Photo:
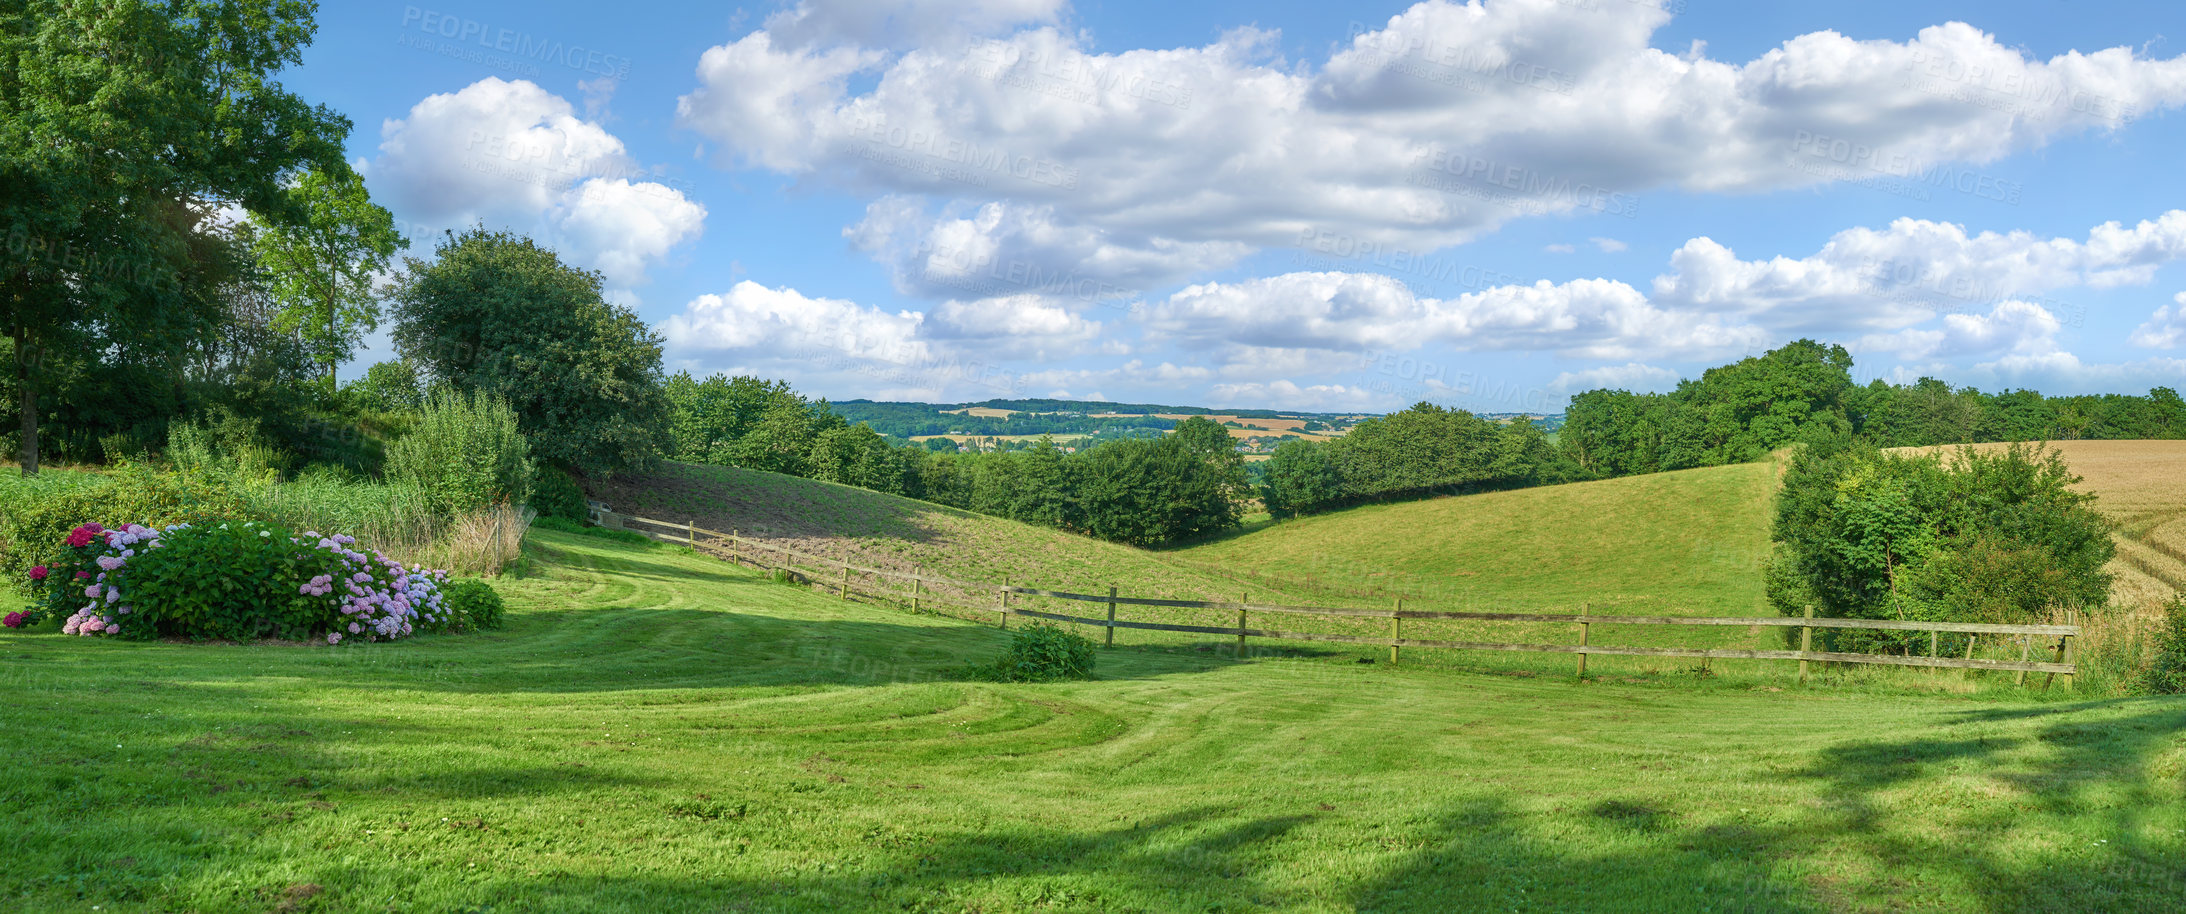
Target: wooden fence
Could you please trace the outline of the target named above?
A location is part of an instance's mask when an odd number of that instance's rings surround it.
[[[1235,636],[1238,655],[1243,656],[1247,638],[1387,646],[1394,664],[1405,648],[1574,654],[1578,675],[1585,675],[1588,655],[1797,661],[1801,683],[1808,680],[1810,662],[1822,662],[2012,672],[2023,685],[2028,673],[2046,673],[2045,688],[2061,673],[2070,689],[2076,676],[2075,638],[2082,634],[2079,624],[2018,625],[1831,618],[1803,617],[1658,617],[1582,614],[1495,613],[1406,610],[1400,597],[1390,609],[1344,608],[1119,596],[1114,586],[1105,594],[1083,594],[1021,586],[984,584],[854,565],[684,523],[617,514],[595,502],[591,518],[601,526],[629,530],[632,523],[677,532],[680,536],[643,529],[638,532],[764,569],[785,571],[836,591],[842,600],[855,596],[908,604],[914,610],[932,609],[945,601],[929,587],[942,584],[966,595],[992,591],[997,597],[994,607],[955,607],[977,614],[991,613],[1005,629],[1011,616],[1102,628],[1104,642],[1112,647],[1116,629]],[[1777,627],[1801,629],[1800,650],[1772,650],[1595,645],[1590,638],[1597,625]],[[1431,620],[1575,625],[1577,644],[1511,643],[1404,638],[1405,620]],[[1849,653],[1811,650],[1813,631],[1819,628],[1930,632],[1929,655]],[[1389,620],[1387,637],[1296,631],[1253,626],[1253,614]],[[1237,613],[1234,627],[1120,620],[1117,606],[1167,607]],[[1011,606],[1012,595],[1105,605],[1102,616],[1083,616]],[[2019,660],[1973,658],[1974,643],[1981,635],[2018,638]],[[1942,656],[1939,651],[1938,633],[1969,634],[1965,657]],[[909,589],[870,590],[852,576],[909,582]],[[2056,638],[2053,656],[2045,660],[2032,659],[2036,638]],[[807,560],[817,572],[797,565]]]

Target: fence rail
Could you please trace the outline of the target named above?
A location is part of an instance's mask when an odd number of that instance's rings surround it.
[[[876,593],[853,587],[852,574],[911,581],[910,604],[915,609],[937,597],[925,588],[939,584],[970,594],[992,591],[999,597],[996,607],[958,607],[976,613],[992,613],[1004,628],[1011,616],[1102,628],[1110,645],[1117,629],[1235,636],[1241,655],[1246,638],[1387,646],[1395,663],[1403,648],[1574,654],[1583,677],[1588,655],[1796,661],[1804,683],[1810,662],[1848,663],[2017,673],[2021,685],[2029,672],[2063,676],[2069,689],[2077,674],[2074,639],[2082,633],[2078,624],[2026,625],[1834,618],[1806,617],[1678,617],[1403,610],[1401,598],[1391,609],[1346,608],[1120,596],[1114,590],[1104,595],[975,582],[856,565],[682,522],[618,514],[595,502],[591,516],[598,525],[626,530],[633,523],[682,532],[682,537],[640,530],[656,539],[685,543],[708,553],[765,568],[792,571],[819,585],[832,584],[844,600],[853,594],[879,600],[902,600],[902,591]],[[1801,628],[1800,650],[1646,647],[1591,644],[1591,629],[1595,626],[1724,626]],[[1578,625],[1578,644],[1483,642],[1401,637],[1403,620],[1425,620]],[[1854,653],[1811,650],[1814,628],[1931,632],[1929,656]],[[1256,628],[1248,625],[1252,613],[1386,619],[1392,624],[1388,637]],[[2021,648],[2019,660],[1974,659],[1970,639],[1965,658],[1939,655],[1935,633],[2017,636]],[[1235,626],[1201,625],[1116,619],[1117,606],[1203,609],[1238,613]],[[1011,595],[1104,604],[1106,617],[1089,617],[1010,606]],[[2032,656],[2035,637],[2058,638],[2051,660],[2035,660]],[[839,582],[830,582],[793,564],[798,559],[842,573]],[[784,557],[774,563],[744,550]]]

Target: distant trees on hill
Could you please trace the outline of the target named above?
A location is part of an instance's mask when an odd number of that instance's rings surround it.
[[[1406,410],[1361,422],[1345,436],[1324,442],[1291,441],[1280,446],[1263,471],[1262,496],[1271,514],[1278,518],[1319,512],[1368,501],[1495,488],[1512,488],[1588,478],[1587,474],[1549,444],[1539,427],[1522,420],[1504,424],[1422,402]]]
[[[1876,448],[1964,443],[2102,438],[2186,438],[2186,405],[2171,388],[2156,388],[2146,397],[2119,395],[2048,397],[2034,391],[2014,390],[1992,395],[1925,377],[1912,385],[1894,385],[1878,380],[1862,388],[1851,381],[1852,359],[1843,348],[1801,339],[1771,352],[1712,369],[1664,394],[1636,394],[1622,390],[1593,390],[1574,396],[1558,438],[1561,451],[1588,474],[1609,477],[1752,461],[1778,448],[1821,435],[1843,433]]]
[[[669,378],[664,387],[672,407],[670,458],[687,462],[737,466],[852,485],[1137,545],[1153,545],[1234,527],[1251,495],[1249,476],[1226,431],[1209,420],[1196,418],[1179,423],[1173,435],[1113,440],[1068,455],[1046,437],[1024,450],[964,454],[893,444],[865,423],[851,424],[826,401],[808,401],[783,382],[717,375],[700,380],[685,373]]]

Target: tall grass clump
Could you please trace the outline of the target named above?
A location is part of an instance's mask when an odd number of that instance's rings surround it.
[[[388,481],[417,487],[436,514],[453,518],[499,503],[520,504],[527,501],[534,472],[529,445],[519,430],[517,416],[506,400],[483,393],[444,391],[435,394],[426,404],[415,428],[388,448],[385,470]]]

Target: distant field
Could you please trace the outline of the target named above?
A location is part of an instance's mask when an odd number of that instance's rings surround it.
[[[960,434],[914,436],[908,440],[915,442],[937,439],[948,440],[959,443],[976,442],[1035,442],[1044,437],[1051,438],[1057,445],[1088,439],[1092,435],[1081,433],[1058,433],[1049,435],[982,435]]]

